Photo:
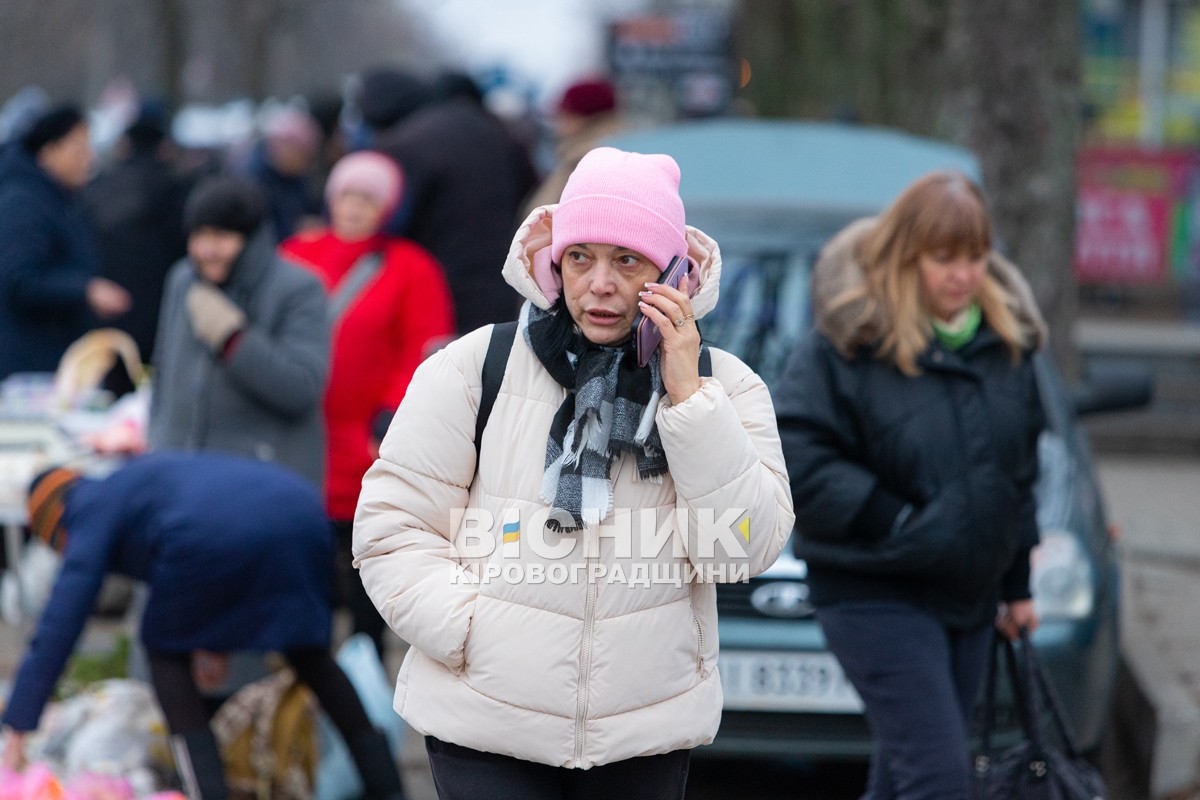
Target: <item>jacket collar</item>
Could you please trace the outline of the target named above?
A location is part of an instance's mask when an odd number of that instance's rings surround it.
[[[812,298],[816,326],[840,352],[849,353],[859,348],[872,346],[881,336],[886,325],[881,308],[869,314],[862,304],[844,307],[835,312],[829,309],[831,299],[864,283],[865,275],[857,254],[858,245],[876,223],[876,217],[859,219],[845,228],[826,245],[814,269],[812,284]],[[1007,294],[1007,302],[1025,331],[1032,350],[1039,349],[1046,339],[1046,325],[1038,308],[1031,288],[1016,266],[995,251],[988,253],[988,271]],[[987,328],[985,321],[980,334]]]
[[[934,336],[929,345],[916,361],[923,370],[957,372],[974,376],[978,374],[971,366],[972,357],[991,348],[1003,348],[1007,349],[1007,345],[984,320],[973,340],[956,350],[947,347]]]
[[[250,237],[234,262],[226,290],[232,296],[245,296],[251,294],[268,271],[275,258],[275,241],[269,226],[263,225]]]

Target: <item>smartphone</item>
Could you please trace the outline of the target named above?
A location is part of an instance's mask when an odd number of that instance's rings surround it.
[[[636,355],[639,366],[643,367],[647,366],[653,353],[661,342],[662,336],[656,324],[639,311],[631,326]],[[689,261],[686,256],[675,256],[655,282],[678,289],[688,272]]]

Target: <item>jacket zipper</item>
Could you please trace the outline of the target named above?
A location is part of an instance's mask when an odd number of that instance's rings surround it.
[[[598,560],[598,556],[588,556],[586,560],[588,581],[580,656],[580,677],[578,689],[577,706],[575,725],[575,766],[579,767],[583,759],[591,658],[597,588],[592,567]],[[590,530],[586,525],[584,531],[586,537]]]
[[[701,675],[703,675],[704,669],[704,635],[701,623],[693,609],[692,616],[697,632],[698,640],[698,669]]]

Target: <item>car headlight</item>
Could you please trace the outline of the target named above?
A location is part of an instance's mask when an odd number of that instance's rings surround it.
[[[1076,536],[1065,530],[1049,530],[1041,532],[1041,541],[1033,550],[1031,556],[1031,590],[1038,615],[1044,619],[1080,619],[1089,615],[1093,609],[1095,592],[1094,569],[1088,554]]]

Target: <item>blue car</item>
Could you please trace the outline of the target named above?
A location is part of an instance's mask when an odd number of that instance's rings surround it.
[[[688,221],[718,239],[724,258],[720,302],[701,324],[705,339],[742,357],[770,386],[778,379],[790,351],[810,325],[809,273],[823,244],[851,220],[881,212],[913,179],[936,169],[955,168],[979,180],[979,165],[968,150],[892,131],[847,125],[779,121],[715,120],[625,134],[607,143],[627,150],[669,153],[679,162]],[[1057,686],[1078,741],[1085,750],[1099,747],[1118,668],[1118,566],[1089,449],[1076,421],[1078,414],[1141,405],[1149,399],[1148,381],[1138,376],[1117,376],[1084,392],[1068,392],[1049,357],[1041,353],[1035,361],[1048,424],[1039,444],[1041,475],[1036,489],[1041,542],[1033,554],[1032,591],[1042,622],[1033,639]],[[808,599],[805,564],[786,549],[773,568],[746,583],[718,587],[720,668],[725,698],[723,721],[715,743],[699,752],[727,755],[867,759],[872,747],[860,700],[827,647]],[[1002,707],[1001,722],[1015,736],[1016,718]]]

